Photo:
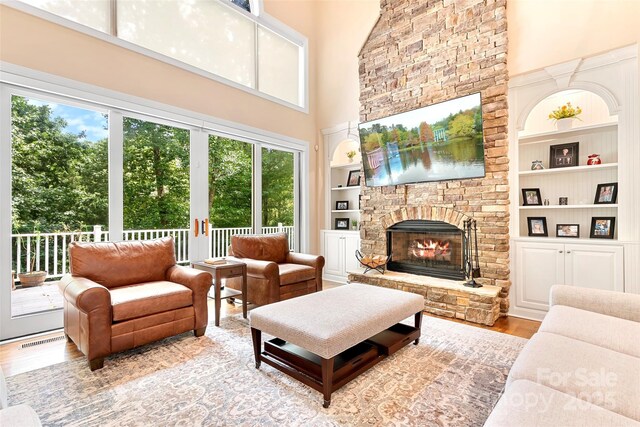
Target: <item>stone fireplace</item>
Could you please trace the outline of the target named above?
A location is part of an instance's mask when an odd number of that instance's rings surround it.
[[[463,230],[453,225],[441,221],[423,220],[407,220],[395,224],[387,228],[386,232],[387,246],[387,254],[390,258],[387,266],[388,270],[448,279],[461,280],[465,279],[466,245],[466,240]]]
[[[507,41],[506,0],[433,0],[422,2],[406,0],[381,0],[381,15],[360,52],[360,121],[366,122],[481,91],[486,175],[480,178],[376,187],[361,186],[361,251],[367,254],[384,255],[388,253],[392,256],[391,268],[398,269],[393,262],[400,261],[402,272],[390,271],[384,275],[370,276],[368,283],[416,292],[425,295],[425,311],[491,325],[499,315],[508,313],[509,274],[509,184],[507,79]],[[409,235],[405,242],[395,242],[395,228],[401,228],[404,221],[438,221],[461,230],[468,219],[476,220],[481,277],[475,279],[485,287],[475,290],[462,286],[458,268],[464,262],[452,236],[431,236],[431,240]],[[454,264],[445,268],[455,270],[456,278],[434,277],[432,268],[445,269],[444,264]],[[416,272],[417,267],[428,269],[428,275]],[[355,274],[350,280],[362,281],[367,279]]]

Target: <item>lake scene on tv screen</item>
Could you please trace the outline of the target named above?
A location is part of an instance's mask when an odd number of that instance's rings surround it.
[[[430,181],[437,181],[476,178],[485,176],[481,97],[478,93],[365,123],[360,125],[360,141],[366,182],[366,186],[385,186]]]

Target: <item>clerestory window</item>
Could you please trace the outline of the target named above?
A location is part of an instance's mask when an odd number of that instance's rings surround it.
[[[143,53],[153,52],[180,62],[176,65],[185,64],[190,70],[196,69],[223,78],[223,82],[230,83],[234,86],[256,91],[263,96],[302,108],[306,108],[306,38],[272,19],[264,19],[258,16],[259,7],[250,0],[20,0],[21,2],[74,22],[81,24],[143,48]]]

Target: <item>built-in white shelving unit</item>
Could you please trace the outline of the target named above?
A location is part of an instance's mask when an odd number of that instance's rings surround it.
[[[323,270],[323,279],[346,284],[348,271],[358,270],[359,266],[354,253],[360,248],[360,185],[348,186],[349,173],[360,174],[361,166],[361,160],[357,122],[348,122],[330,129],[321,130],[324,136],[325,156],[325,217],[324,221],[325,227],[320,233],[320,238],[322,253],[325,258],[325,266]],[[336,219],[348,222],[348,230],[336,230]],[[335,208],[338,201],[348,202],[348,208],[339,210]],[[351,162],[346,154],[350,151],[356,151],[356,155]],[[353,227],[354,221],[357,226]]]
[[[635,293],[640,293],[640,227],[637,218],[640,207],[640,184],[637,179],[640,161],[636,138],[640,131],[637,113],[640,102],[637,94],[638,68],[637,47],[631,46],[588,58],[580,58],[511,78],[509,84],[509,152],[511,260],[510,315],[541,320],[549,308],[548,294],[551,286],[558,284]],[[578,143],[578,161],[576,166],[549,168],[552,145]],[[567,102],[582,108],[583,112],[570,129],[558,131],[554,122],[548,119],[549,113]],[[590,234],[593,217],[615,217],[614,239],[591,238]],[[609,204],[595,204],[598,184],[618,183],[617,201]],[[546,218],[548,236],[529,236],[528,217]],[[542,201],[548,199],[549,205],[524,206],[522,189],[539,189]],[[556,225],[579,224],[580,238],[557,236]],[[590,154],[600,154],[601,165],[587,165]],[[531,171],[532,161],[541,161],[544,169]],[[560,197],[568,198],[567,205],[560,205]]]

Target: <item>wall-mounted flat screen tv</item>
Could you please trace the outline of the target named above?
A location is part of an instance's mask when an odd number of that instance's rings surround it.
[[[480,92],[380,119],[360,124],[359,130],[364,170],[367,186],[382,186],[412,183],[477,178],[485,176],[482,111]]]

